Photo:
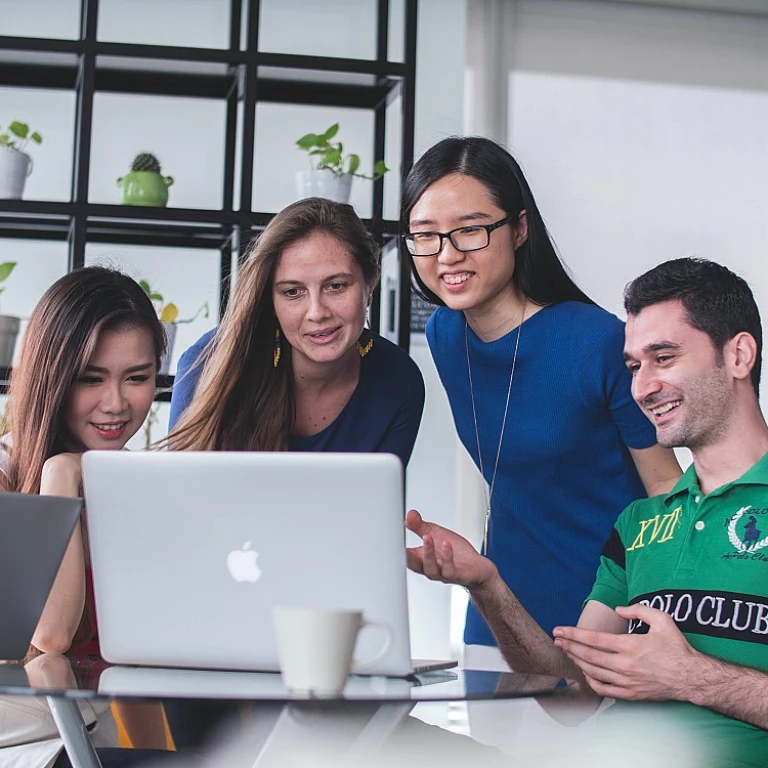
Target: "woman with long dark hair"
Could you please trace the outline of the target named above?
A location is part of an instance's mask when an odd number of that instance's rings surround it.
[[[438,142],[416,162],[405,181],[401,209],[403,238],[421,294],[439,307],[427,325],[427,339],[451,406],[459,437],[487,481],[484,550],[529,613],[548,632],[557,624],[575,624],[593,581],[595,562],[619,512],[633,499],[670,490],[681,472],[672,452],[657,445],[654,429],[631,398],[631,376],[623,362],[624,323],[595,304],[571,279],[557,254],[524,175],[514,158],[499,145],[483,137],[454,137]],[[466,664],[479,666],[503,663],[492,634],[473,605],[469,606],[465,631]]]
[[[351,206],[319,198],[311,198],[294,203],[277,214],[251,246],[238,276],[234,294],[219,328],[205,335],[180,358],[172,397],[170,447],[176,450],[276,450],[386,452],[397,454],[405,466],[411,455],[423,410],[424,386],[420,371],[404,350],[365,328],[366,312],[379,276],[379,248]]]
[[[12,435],[3,438],[0,456],[0,488],[13,492],[81,496],[80,457],[89,449],[122,449],[143,423],[154,398],[156,373],[165,345],[165,336],[153,306],[137,282],[117,271],[90,266],[68,273],[48,289],[33,311],[25,332],[18,362],[13,371],[9,396],[9,411]],[[82,523],[78,523],[32,643],[43,652],[66,652],[79,637],[90,641],[93,616],[89,606],[91,595],[86,579],[87,539]]]
[[[11,380],[9,406],[11,432],[0,439],[0,491],[76,497],[83,496],[81,458],[88,449],[121,450],[143,424],[154,398],[156,373],[166,345],[165,334],[150,300],[135,280],[113,269],[86,267],[69,272],[46,291],[31,314]],[[85,510],[71,538],[32,640],[32,652],[63,653],[69,651],[99,654]],[[160,707],[152,704],[118,704],[118,710],[134,744],[164,748],[165,738]],[[7,746],[3,750],[15,764],[45,764],[61,751],[61,740],[40,737],[31,756],[23,745]],[[50,716],[44,701],[17,710],[12,699],[3,701],[2,720],[24,722],[24,734],[33,733],[36,717],[43,732]],[[94,743],[100,746],[117,746],[115,729],[108,705],[94,706],[89,715],[98,721],[99,734],[94,734]],[[143,754],[136,751],[131,757],[138,760]]]

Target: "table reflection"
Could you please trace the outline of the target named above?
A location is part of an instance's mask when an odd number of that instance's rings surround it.
[[[23,664],[0,664],[0,693],[62,696],[69,698],[110,697],[187,698],[275,701],[300,701],[318,698],[312,695],[296,694],[286,689],[279,673],[267,673],[112,665],[98,657],[71,655],[41,654]],[[406,679],[378,676],[351,676],[340,698],[348,701],[395,702],[477,700],[549,695],[564,685],[556,678],[538,675],[467,670],[442,670],[419,674]]]
[[[538,675],[469,670],[447,670],[422,674],[410,679],[352,676],[340,698],[331,701],[293,695],[284,688],[280,674],[116,666],[94,657],[41,654],[22,663],[0,664],[0,763],[6,756],[40,766],[62,749],[62,741],[51,708],[68,707],[63,715],[78,716],[87,728],[86,735],[97,747],[117,744],[110,702],[132,703],[177,700],[242,702],[225,739],[211,754],[211,765],[232,768],[239,764],[268,768],[289,765],[336,766],[350,760],[356,764],[409,766],[438,761],[443,765],[505,765],[510,758],[469,739],[425,724],[408,714],[417,702],[488,701],[513,700],[523,709],[535,709],[540,718],[563,730],[554,731],[524,726],[528,739],[515,750],[515,764],[537,766],[560,764],[565,754],[572,765],[609,766],[620,754],[626,765],[635,765],[626,753],[628,730],[606,729],[595,716],[599,699],[571,682]],[[650,748],[656,767],[697,765],[688,746],[678,745],[672,750],[658,738],[644,746],[643,761]],[[91,744],[81,744],[79,750],[84,758]],[[664,760],[674,753],[674,763]],[[557,732],[556,740],[545,735]],[[520,724],[530,722],[521,715]]]
[[[84,681],[94,668],[90,663],[83,667],[65,656],[56,654],[37,654],[22,662],[0,663],[0,764],[5,765],[49,765],[55,760],[64,747],[59,724],[47,698],[34,694],[48,691],[77,698]],[[86,694],[81,701],[70,704],[81,727],[87,730],[87,738],[95,747],[118,747],[117,727],[111,712],[109,701]]]

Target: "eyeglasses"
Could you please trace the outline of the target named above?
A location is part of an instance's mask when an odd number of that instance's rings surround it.
[[[448,232],[427,232],[409,233],[402,236],[411,255],[422,257],[437,256],[442,250],[445,239],[449,239],[455,249],[460,252],[469,252],[483,249],[489,246],[491,232],[512,221],[514,217],[508,216],[494,223],[485,225],[478,225],[474,224],[456,228]]]

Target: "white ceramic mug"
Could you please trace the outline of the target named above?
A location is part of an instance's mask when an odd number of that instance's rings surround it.
[[[348,675],[363,670],[381,659],[389,652],[392,642],[392,631],[387,625],[364,620],[362,611],[352,610],[328,610],[288,607],[275,607],[274,620],[281,670],[284,683],[288,689],[296,693],[318,695],[339,695],[343,689]],[[385,632],[385,642],[380,652],[370,659],[353,662],[354,650],[359,631],[365,627],[377,627]]]

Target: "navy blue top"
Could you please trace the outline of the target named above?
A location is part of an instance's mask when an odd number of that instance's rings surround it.
[[[289,436],[289,451],[362,452],[379,452],[396,454],[407,466],[416,439],[423,410],[425,393],[422,375],[417,365],[404,350],[379,335],[371,333],[374,343],[367,355],[362,358],[358,385],[338,417],[319,433],[309,436]],[[202,370],[202,365],[194,365],[215,333],[215,329],[205,334],[180,357],[172,394],[169,426],[171,430],[191,401]]]
[[[523,322],[502,449],[492,501],[488,555],[509,587],[544,630],[550,632],[555,625],[575,625],[593,584],[601,550],[620,512],[633,500],[647,495],[627,447],[642,449],[656,444],[655,430],[631,398],[631,375],[623,363],[624,323],[600,307],[577,302],[566,302],[544,308]],[[492,480],[518,329],[491,343],[484,343],[469,329],[469,352],[485,481]],[[471,403],[465,344],[465,322],[463,313],[440,307],[429,321],[426,329],[429,345],[451,406],[459,437],[478,466],[477,441]],[[474,605],[469,606],[464,641],[469,644],[496,645],[492,635]]]

